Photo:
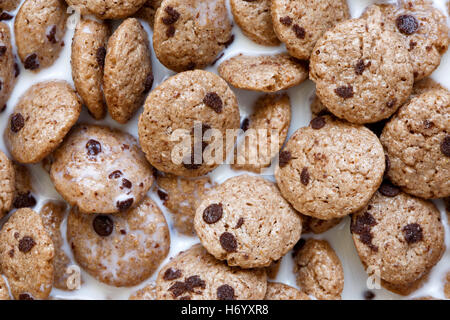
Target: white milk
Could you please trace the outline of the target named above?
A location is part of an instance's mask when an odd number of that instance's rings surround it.
[[[362,299],[366,289],[367,276],[355,250],[349,229],[350,220],[348,216],[340,225],[321,235],[304,236],[328,240],[335,250],[343,265],[345,277],[345,281],[343,299]],[[70,66],[71,42],[74,30],[72,23],[65,34],[65,45],[58,60],[50,67],[35,74],[22,69],[16,85],[8,102],[6,111],[0,115],[0,133],[4,131],[8,118],[19,98],[31,85],[45,80],[60,79],[65,80],[73,85]],[[117,288],[101,283],[82,271],[82,287],[78,290],[70,292],[54,289],[50,296],[58,299],[127,299],[131,293],[151,282],[156,278],[157,272],[148,280],[135,287],[127,288]],[[289,136],[300,127],[308,125],[311,115],[309,107],[314,91],[314,84],[309,80],[296,87],[288,90],[292,105],[292,119]],[[236,40],[224,51],[224,55],[214,67],[206,69],[217,73],[217,66],[223,61],[239,53],[250,55],[272,54],[285,51],[285,46],[266,47],[255,44],[244,36],[235,24],[233,31]],[[430,295],[439,298],[443,298],[443,285],[446,272],[450,270],[450,249],[446,250],[442,260],[434,267],[426,284],[408,298]],[[38,164],[28,166],[32,173],[33,185],[38,202],[34,209],[39,211],[43,204],[50,199],[62,199],[55,190],[46,172]],[[149,192],[149,196],[155,200],[164,213],[170,227],[171,237],[171,248],[168,256],[162,265],[182,250],[186,250],[199,240],[195,237],[189,237],[179,234],[173,227],[171,215],[154,192]],[[142,108],[125,126],[115,122],[108,116],[104,121],[94,121],[84,109],[79,122],[99,123],[122,129],[137,137],[137,121]],[[252,103],[262,94],[233,88],[238,98],[242,119],[252,112]],[[276,280],[296,287],[291,255],[289,252],[283,259]],[[440,66],[431,76],[450,90],[450,52],[444,55]],[[155,87],[174,73],[160,64],[152,50],[152,58]],[[243,173],[231,170],[228,165],[223,165],[209,174],[215,183],[221,183],[231,177]],[[361,0],[348,0],[353,17],[358,17],[366,6],[379,1]],[[448,248],[450,248],[450,232],[442,201],[435,201],[441,211],[446,233],[445,241]],[[376,295],[376,299],[392,299],[403,298],[383,289],[372,290]],[[435,5],[447,14],[445,0],[435,0]],[[67,254],[73,259],[68,243],[65,238],[64,248]],[[152,32],[146,23],[141,20],[151,40]],[[61,228],[64,238],[66,234],[66,220]],[[0,148],[8,154],[2,138]],[[7,22],[13,31],[13,20]],[[267,179],[274,180],[273,176],[266,176]]]

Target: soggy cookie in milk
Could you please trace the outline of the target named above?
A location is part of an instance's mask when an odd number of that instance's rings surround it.
[[[12,155],[14,159],[21,163],[36,163],[42,160],[55,150],[78,119],[81,111],[81,103],[77,95],[70,85],[64,81],[46,81],[34,85],[25,92],[16,105],[13,110],[4,133],[5,143]]]
[[[62,0],[26,0],[22,5],[15,19],[14,25],[17,50],[25,69],[33,71],[38,71],[39,69],[49,67],[58,57],[64,45],[63,38],[65,34],[66,22],[68,17],[66,3]]]
[[[225,0],[212,0],[208,1],[200,0],[164,0],[160,7],[156,13],[153,38],[153,44],[156,56],[163,65],[170,69],[178,72],[195,69],[201,69],[211,64],[222,50],[231,43],[232,39],[231,30],[231,23],[228,16]]]
[[[83,213],[102,213],[107,214],[122,211],[137,206],[151,186],[154,180],[151,168],[137,144],[136,140],[129,134],[116,130],[112,130],[106,127],[91,125],[82,125],[74,129],[62,145],[54,154],[54,161],[50,170],[50,176],[57,190],[68,203],[78,206]]]
[[[100,281],[118,287],[137,285],[152,275],[169,252],[170,244],[169,230],[165,218],[161,211],[151,199],[146,197],[137,207],[127,211],[108,215],[102,214],[82,214],[75,206],[69,214],[67,225],[67,236],[69,244],[76,260],[84,270]]]
[[[262,300],[265,296],[267,285],[267,279],[264,269],[245,270],[235,267],[231,267],[224,262],[216,259],[211,255],[200,245],[195,245],[186,251],[180,253],[164,266],[159,273],[156,282],[157,299],[162,300]]]

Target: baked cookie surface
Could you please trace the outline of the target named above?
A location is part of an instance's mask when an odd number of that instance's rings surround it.
[[[308,295],[295,288],[282,283],[272,282],[268,282],[266,294],[264,300],[310,300]]]
[[[6,104],[10,96],[16,82],[15,59],[11,43],[11,33],[9,28],[7,24],[0,22],[0,110],[4,111],[7,106]]]
[[[0,217],[2,217],[9,212],[13,205],[13,201],[15,196],[15,173],[12,161],[0,150]]]
[[[111,0],[67,0],[67,3],[72,6],[77,8],[83,16],[84,15],[94,14],[97,18],[102,19],[119,19],[126,18],[134,14],[147,0],[123,0],[119,1]]]

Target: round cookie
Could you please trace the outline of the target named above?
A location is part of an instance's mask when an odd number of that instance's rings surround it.
[[[304,82],[308,77],[308,63],[305,61],[301,61],[291,57],[285,53],[273,55],[265,55],[257,57],[251,56],[247,56],[240,54],[221,63],[218,69],[219,75],[236,88],[250,90],[266,92],[274,92],[290,88]]]
[[[258,44],[268,46],[276,46],[281,44],[274,31],[270,9],[271,1],[269,0],[256,0],[251,1],[243,0],[230,0],[231,10],[235,21],[245,35]]]
[[[109,29],[107,25],[90,19],[83,19],[77,24],[72,43],[71,63],[72,71],[72,75],[76,90],[81,97],[90,114],[97,120],[102,119],[106,113],[106,107],[102,89],[103,79],[103,71],[105,60],[107,41],[109,34]]]
[[[449,43],[447,20],[445,15],[438,9],[434,7],[432,1],[426,0],[418,0],[414,1],[403,1],[398,4],[388,4],[378,5],[386,18],[387,26],[393,31],[399,34],[405,42],[408,49],[413,67],[415,81],[417,81],[424,78],[431,74],[440,64],[441,56],[447,51]],[[370,7],[362,16],[367,17],[372,14],[373,7]]]
[[[46,299],[49,295],[52,288],[54,268],[53,261],[55,253],[53,243],[43,225],[41,217],[31,209],[24,208],[16,211],[3,226],[0,232],[0,268],[8,280],[11,292],[15,299],[21,300],[38,299]]]
[[[13,50],[11,44],[11,33],[9,28],[7,24],[0,22],[0,112],[6,109],[6,104],[10,96],[15,84],[16,80],[15,60]]]
[[[350,15],[346,0],[273,0],[271,3],[271,12],[274,29],[276,34],[281,41],[286,44],[286,47],[290,55],[299,59],[308,60],[316,43],[326,31],[332,28],[337,24],[348,19]]]
[[[348,123],[328,116],[314,118],[311,122],[310,126],[298,129],[288,141],[279,156],[279,164],[275,172],[276,181],[284,198],[288,200],[296,209],[303,214],[324,220],[343,217],[360,209],[365,206],[381,183],[385,169],[385,155],[381,144],[375,134],[363,126]]]
[[[137,291],[130,295],[129,300],[156,300],[156,284],[152,283]]]
[[[309,296],[295,288],[282,283],[272,282],[268,282],[267,287],[266,296],[265,294],[264,300],[310,300]]]
[[[15,192],[13,204],[13,207],[17,209],[22,208],[33,208],[37,203],[36,199],[33,194],[34,194],[31,178],[31,174],[27,166],[20,164],[16,162],[13,162],[13,166],[15,174],[15,185],[14,183]]]
[[[18,0],[2,0],[2,2],[0,4],[0,11],[11,11],[15,10],[20,3],[22,1]]]
[[[7,214],[12,207],[15,194],[15,173],[12,162],[9,159],[1,150],[0,153],[0,218]]]
[[[387,288],[391,289],[389,283],[397,288],[405,289],[425,276],[440,259],[445,248],[444,239],[444,231],[439,212],[433,203],[403,193],[397,188],[385,182],[364,209],[352,216],[351,230],[355,246],[363,265],[379,275],[383,281],[387,282]]]
[[[275,184],[257,176],[241,175],[227,180],[219,186],[215,188],[215,192],[205,197],[197,209],[194,221],[194,227],[201,242],[208,252],[220,260],[226,260],[229,266],[239,266],[244,268],[267,267],[274,261],[278,260],[290,250],[300,238],[302,227],[301,218],[281,195]]]
[[[152,28],[154,27],[155,17],[157,9],[161,6],[162,0],[147,0],[141,8],[137,11],[136,16],[137,17],[144,20],[148,22],[149,26]]]
[[[109,215],[97,214],[81,214],[74,206],[69,215],[67,225],[67,238],[76,260],[83,269],[100,281],[117,287],[137,285],[152,275],[169,252],[170,244],[170,233],[164,215],[151,198],[146,197],[137,207],[128,211]]]
[[[146,32],[138,20],[134,18],[130,18],[122,22],[109,39],[107,49],[104,68],[104,79],[103,88],[109,112],[114,120],[122,124],[127,122],[133,116],[135,112],[144,102],[145,94],[149,92],[153,83],[153,77],[148,37]]]
[[[77,95],[70,85],[64,81],[45,81],[34,85],[25,92],[15,107],[11,115],[7,126],[4,133],[5,143],[15,160],[22,163],[36,163],[42,160],[51,153],[63,140],[63,139],[78,119],[81,111],[81,103]]]
[[[309,239],[299,248],[294,253],[294,271],[298,285],[305,293],[313,296],[320,300],[334,300],[341,299],[341,294],[344,287],[344,274],[342,265],[338,257],[333,249],[326,240],[321,240]]]
[[[147,162],[134,137],[118,130],[112,130],[106,127],[91,125],[82,125],[75,128],[60,148],[54,152],[54,161],[51,167],[50,176],[56,189],[70,205],[77,206],[84,213],[100,213],[107,214],[126,210],[139,204],[153,183],[152,169]]]
[[[82,15],[94,14],[97,18],[105,20],[106,19],[120,19],[128,17],[132,15],[139,10],[142,5],[147,1],[145,0],[123,0],[119,1],[113,0],[67,0],[67,4],[78,9]]]
[[[201,69],[211,64],[216,58],[219,53],[229,44],[232,39],[231,30],[231,24],[225,3],[225,0],[205,1],[201,0],[165,0],[157,10],[154,24],[153,45],[156,56],[163,65],[172,70],[178,72],[195,69]]]
[[[380,139],[389,158],[390,166],[387,175],[394,184],[401,187],[404,192],[423,198],[442,198],[450,196],[450,92],[444,89],[433,89],[415,97],[407,104],[401,107],[398,112],[385,126]]]
[[[58,57],[64,45],[63,39],[65,34],[66,22],[68,17],[66,3],[62,0],[25,0],[16,16],[14,24],[16,46],[18,54],[25,68],[32,71],[38,71],[39,69],[49,67]]]
[[[264,269],[246,270],[229,266],[224,262],[217,260],[211,255],[200,245],[196,245],[185,251],[180,253],[161,269],[156,280],[157,299],[162,300],[187,300],[262,300],[265,295],[267,284],[267,279]]]
[[[5,279],[1,274],[0,276],[0,300],[4,301],[7,300],[11,300],[11,297],[10,297],[8,285]]]
[[[140,144],[149,162],[160,171],[187,177],[202,176],[223,163],[225,157],[234,146],[231,142],[226,143],[226,129],[239,129],[239,110],[236,97],[225,81],[218,76],[210,72],[197,70],[180,73],[169,78],[151,92],[146,100],[144,110],[139,119],[139,138]],[[222,137],[217,137],[220,133]]]
[[[355,123],[373,123],[389,117],[405,102],[412,90],[414,78],[413,71],[408,52],[404,42],[399,35],[389,29],[380,10],[378,10],[367,19],[352,19],[339,24],[333,29],[325,33],[323,37],[318,41],[311,56],[310,67],[310,77],[316,84],[316,94],[328,110],[339,117]]]

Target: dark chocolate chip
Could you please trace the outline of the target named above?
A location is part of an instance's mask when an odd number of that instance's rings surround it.
[[[242,217],[240,217],[234,228],[234,229],[238,229],[239,228],[243,225],[244,221],[244,218]]]
[[[216,113],[220,113],[222,112],[223,104],[222,100],[218,94],[214,92],[210,92],[206,94],[203,100],[203,103],[214,110]]]
[[[182,272],[180,270],[176,269],[169,268],[164,272],[163,279],[167,281],[170,280],[172,280],[180,278],[182,276]]]
[[[12,15],[6,12],[1,12],[0,15],[0,21],[5,21],[10,20],[14,17]]]
[[[279,19],[280,23],[286,26],[291,26],[292,24],[292,19],[288,16],[284,16],[286,17],[282,17]]]
[[[351,98],[354,96],[353,87],[350,85],[346,86],[341,86],[335,89],[335,93],[340,97],[346,99]]]
[[[8,255],[11,257],[9,258],[14,258],[15,251],[13,250],[15,249],[11,249],[8,253]]]
[[[123,187],[128,189],[132,188],[132,185],[131,181],[130,181],[127,179],[123,178],[122,181],[122,185]]]
[[[442,141],[441,144],[441,148],[440,146],[441,151],[446,157],[450,157],[450,135],[446,135]]]
[[[279,154],[279,166],[282,168],[286,166],[292,158],[290,151],[284,150],[286,151],[281,151]]]
[[[196,288],[206,289],[206,285],[205,281],[200,278],[200,276],[196,275],[192,276],[191,276],[186,279],[185,280],[186,287],[188,291],[193,292],[194,292],[195,287]]]
[[[371,232],[371,228],[378,223],[375,219],[369,212],[365,212],[363,215],[359,215],[355,220],[352,219],[350,227],[351,232],[359,235],[359,240],[366,245],[373,251],[378,251],[378,247],[372,244],[373,236]]]
[[[92,157],[95,156],[101,152],[102,150],[101,144],[97,140],[91,139],[86,143],[87,154]]]
[[[325,126],[326,122],[325,118],[324,118],[320,116],[319,117],[315,117],[315,118],[311,120],[310,124],[311,128],[312,128],[317,130],[323,128]]]
[[[23,114],[17,113],[15,114],[13,114],[10,121],[10,128],[12,132],[16,133],[20,131],[24,126],[25,125],[25,121],[22,115]]]
[[[241,128],[244,132],[248,130],[250,123],[249,119],[247,118],[245,118],[242,123],[241,126]]]
[[[362,75],[366,67],[366,65],[364,61],[365,60],[359,60],[356,64],[354,68],[355,69],[355,73],[358,75]]]
[[[30,70],[35,70],[39,68],[39,61],[38,57],[36,53],[32,53],[25,58],[24,64],[24,68]]]
[[[122,235],[126,235],[127,234],[126,230],[122,229],[121,228],[120,232]]]
[[[111,217],[107,215],[97,215],[93,220],[93,228],[94,230],[99,236],[104,237],[111,235],[114,229],[114,223]]]
[[[223,249],[228,252],[235,252],[237,248],[237,243],[236,239],[233,234],[232,234],[228,232],[224,232],[220,237],[220,243]]]
[[[158,188],[157,193],[159,197],[162,201],[166,201],[168,198],[168,194],[165,192],[159,189]]]
[[[183,294],[188,291],[186,284],[183,282],[177,281],[167,290],[170,291],[171,291],[173,296],[175,298]]]
[[[408,244],[410,244],[418,242],[423,240],[423,231],[420,225],[416,223],[412,223],[407,225],[402,228],[403,234]]]
[[[294,24],[292,28],[297,38],[302,39],[304,39],[306,35],[305,29],[297,24]]]
[[[19,295],[19,300],[34,300],[34,299],[30,294],[26,293],[22,293],[20,294]]]
[[[301,172],[300,176],[300,180],[302,184],[306,186],[309,182],[310,180],[310,176],[307,167],[304,167]]]
[[[18,209],[21,208],[30,208],[35,206],[37,202],[33,195],[28,191],[29,192],[22,193],[18,193],[14,200],[13,205],[14,207]]]
[[[178,299],[180,300],[191,300],[191,297],[187,295],[185,296],[183,296]]]
[[[104,68],[106,53],[106,48],[102,46],[103,47],[99,47],[96,52],[96,58],[98,66],[102,69]]]
[[[226,284],[222,285],[217,288],[217,298],[220,300],[235,300],[235,295],[234,290],[230,285]]]
[[[414,33],[418,30],[419,26],[419,22],[418,21],[414,16],[410,15],[401,15],[397,17],[396,21],[396,25],[400,32],[406,35],[410,35]]]
[[[400,189],[392,184],[388,181],[384,181],[381,186],[380,185],[379,192],[383,195],[389,197],[393,197],[397,196],[400,192]]]
[[[174,26],[173,25],[169,25],[166,30],[166,36],[169,38],[173,37],[175,34],[176,30]]]
[[[117,200],[116,205],[120,212],[121,211],[125,211],[131,207],[134,201],[134,199],[132,198],[127,199],[122,201],[118,201]]]
[[[423,125],[425,129],[429,129],[433,127],[434,125],[434,123],[433,122],[428,120],[424,120],[423,123]]]
[[[204,210],[203,215],[203,220],[208,224],[213,224],[220,220],[223,214],[223,208],[221,203],[217,204],[216,205],[215,203],[210,205]]]
[[[168,6],[164,9],[167,15],[167,16],[162,18],[162,22],[167,25],[171,25],[175,23],[179,18],[180,17],[180,13],[170,6]]]
[[[56,25],[52,25],[50,29],[48,30],[47,35],[46,35],[49,42],[55,44],[57,42],[56,37],[56,33],[57,29]]]
[[[394,98],[392,99],[386,103],[386,106],[389,108],[393,108],[397,102],[397,100],[398,99]]]
[[[7,47],[3,45],[0,45],[0,57],[4,55],[7,51]]]
[[[365,300],[373,300],[375,297],[376,296],[375,293],[369,290],[366,290],[363,294]]]
[[[24,253],[27,253],[32,250],[32,249],[36,244],[36,243],[33,238],[28,236],[24,236],[19,242],[18,248],[20,249],[18,250]]]
[[[110,178],[108,179],[116,179],[122,176],[122,172],[120,170],[116,170],[114,171],[111,173],[110,173],[108,177]]]
[[[146,78],[145,80],[144,87],[144,93],[146,93],[150,91],[152,87],[154,79],[153,74],[151,73],[149,73]]]

